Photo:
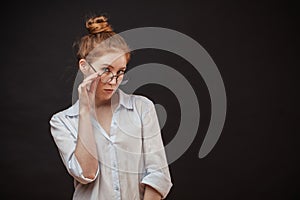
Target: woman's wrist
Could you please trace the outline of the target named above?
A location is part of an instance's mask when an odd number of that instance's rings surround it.
[[[82,115],[86,115],[90,114],[90,108],[84,106],[80,106],[79,109],[79,114]]]
[[[146,185],[145,189],[144,200],[161,200],[162,198],[161,194],[155,189],[149,185]]]

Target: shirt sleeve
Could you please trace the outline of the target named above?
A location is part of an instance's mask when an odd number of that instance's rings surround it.
[[[149,99],[148,107],[147,111],[142,115],[143,133],[143,146],[145,166],[145,173],[143,178],[141,182],[143,184],[147,184],[155,189],[161,194],[163,199],[165,199],[170,190],[172,186],[172,184],[168,164],[166,157],[163,141],[162,140],[160,128],[155,108],[153,103]]]
[[[77,141],[77,139],[74,133],[73,134],[71,130],[72,125],[66,119],[62,119],[62,117],[57,115],[53,115],[49,123],[50,123],[50,131],[55,143],[57,147],[62,160],[68,172],[74,179],[83,184],[86,184],[94,181],[97,177],[99,173],[99,165],[98,167],[96,175],[94,179],[91,179],[84,177],[82,168],[77,160],[75,155],[74,153]]]

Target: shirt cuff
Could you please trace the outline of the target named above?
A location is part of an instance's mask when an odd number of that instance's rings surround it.
[[[157,171],[152,171],[154,172],[149,173],[142,179],[141,183],[144,184],[148,185],[152,187],[158,191],[162,196],[162,199],[165,199],[171,188],[173,184],[172,184],[170,179],[162,173]]]
[[[94,181],[98,176],[99,172],[99,165],[95,176],[93,179],[92,179],[84,177],[82,168],[77,160],[75,155],[73,154],[71,158],[68,163],[68,168],[71,175],[78,181],[83,184],[87,184]]]

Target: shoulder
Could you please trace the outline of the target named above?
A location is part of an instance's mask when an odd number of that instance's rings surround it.
[[[79,103],[78,101],[76,102],[72,105],[66,108],[60,110],[52,114],[51,119],[50,117],[50,121],[57,120],[64,118],[67,116],[71,117],[74,116],[78,115],[79,111]]]
[[[149,111],[154,108],[154,102],[149,98],[145,96],[136,94],[132,94],[131,97],[132,99],[133,107],[139,111],[140,113],[144,113]]]
[[[140,103],[145,105],[149,105],[153,104],[153,101],[149,98],[145,96],[136,94],[133,94],[132,97],[136,103]]]
[[[151,107],[154,105],[152,101],[152,100],[145,96],[137,94],[130,94],[126,93],[119,89],[120,99],[120,103],[126,107],[127,108],[131,109],[135,109],[136,108],[140,110],[141,109],[145,110],[146,108]]]

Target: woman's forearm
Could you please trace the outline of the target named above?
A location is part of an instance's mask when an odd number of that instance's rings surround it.
[[[162,198],[161,194],[156,190],[152,187],[148,185],[147,184],[145,188],[144,199],[142,200],[161,200]]]
[[[76,146],[75,151],[74,153],[83,171],[83,173],[84,177],[92,179],[95,177],[98,167],[98,160],[97,156],[96,145],[93,130],[89,111],[87,110],[80,110],[79,118],[77,143]]]

